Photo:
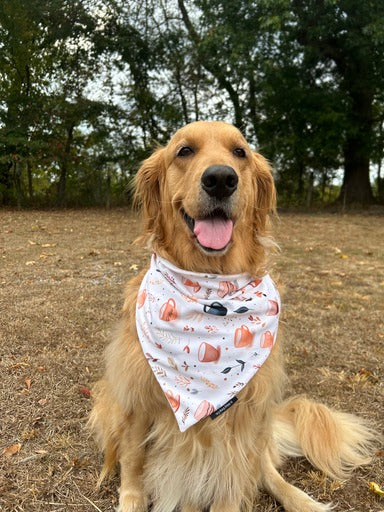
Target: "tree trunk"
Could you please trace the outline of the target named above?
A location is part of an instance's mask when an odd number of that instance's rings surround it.
[[[185,95],[183,89],[182,84],[182,80],[180,70],[178,64],[176,64],[175,69],[175,76],[181,105],[183,114],[184,124],[188,124],[190,121],[188,113],[188,107]]]
[[[368,155],[365,155],[359,139],[351,137],[346,142],[344,150],[344,176],[339,198],[344,204],[349,205],[355,204],[363,206],[371,204],[373,201],[372,189],[369,176],[370,167],[369,166],[370,163]]]
[[[383,135],[384,121],[380,121],[379,130],[379,153],[377,173],[377,182],[378,200],[380,204],[384,204],[384,179],[381,175],[383,156],[383,151],[384,147],[383,142]]]
[[[31,163],[28,159],[27,164],[27,170],[28,182],[28,186],[29,200],[32,201],[33,199],[33,183],[32,168]]]
[[[15,185],[16,195],[17,208],[20,210],[22,206],[22,190],[21,179],[22,171],[19,157],[16,156],[13,161],[13,173]]]
[[[57,201],[58,206],[64,206],[66,201],[67,177],[68,171],[68,167],[70,155],[73,139],[74,125],[72,124],[68,129],[66,142],[63,156],[61,162],[61,168],[58,186],[58,190]]]
[[[110,209],[111,205],[111,172],[108,166],[107,173],[106,188],[106,192],[105,205],[106,209]]]
[[[314,179],[314,173],[311,171],[309,175],[307,190],[306,201],[306,207],[309,208],[312,206],[313,193]]]
[[[373,130],[373,117],[372,112],[373,96],[368,88],[361,88],[356,89],[354,85],[351,85],[350,95],[351,101],[351,109],[349,114],[350,126],[344,147],[344,176],[339,198],[345,205],[355,205],[365,206],[373,203],[373,194],[370,179],[370,158],[372,146]]]

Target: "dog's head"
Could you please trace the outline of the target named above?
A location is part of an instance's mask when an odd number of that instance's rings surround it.
[[[275,191],[270,168],[265,159],[257,153],[253,152],[242,135],[235,127],[223,122],[194,122],[177,131],[166,147],[159,148],[143,163],[136,177],[136,199],[142,204],[146,233],[155,251],[181,268],[197,271],[222,273],[253,272],[260,270],[264,257],[268,214],[275,209]]]

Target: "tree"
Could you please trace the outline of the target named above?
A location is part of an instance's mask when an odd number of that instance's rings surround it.
[[[313,68],[321,62],[325,64],[329,79],[333,81],[344,96],[345,127],[343,148],[344,160],[344,176],[340,199],[346,203],[370,204],[373,200],[369,174],[374,140],[374,120],[373,110],[376,99],[383,86],[384,66],[384,3],[380,0],[361,2],[357,0],[342,0],[338,1],[324,0],[310,0],[304,3],[298,0],[292,0],[291,5],[295,18],[294,30],[297,40],[302,46],[304,51],[310,54]]]
[[[12,187],[16,192],[17,202],[20,206],[23,192],[22,181],[23,170],[27,168],[29,199],[33,197],[33,167],[41,164],[42,156],[47,162],[49,153],[52,161],[59,160],[61,170],[58,188],[58,203],[63,204],[65,200],[66,178],[75,129],[81,122],[89,119],[92,109],[82,96],[94,70],[97,55],[93,52],[91,39],[96,29],[96,23],[84,4],[78,0],[70,0],[64,3],[53,3],[49,0],[32,0],[26,3],[22,0],[4,0],[0,6],[0,71],[3,77],[0,90],[2,100],[0,104],[0,141],[4,200],[11,199]],[[63,144],[52,144],[52,140],[58,137],[60,127],[64,128],[61,132]],[[64,151],[58,151],[58,147],[62,147]]]

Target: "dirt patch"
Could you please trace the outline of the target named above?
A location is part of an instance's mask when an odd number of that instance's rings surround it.
[[[0,458],[0,510],[16,512],[113,510],[117,503],[118,478],[111,479],[97,492],[95,486],[101,461],[93,441],[86,432],[85,426],[91,405],[89,390],[102,373],[103,365],[102,353],[111,335],[122,304],[123,284],[144,266],[149,258],[148,252],[131,244],[139,232],[139,223],[133,213],[123,210],[107,212],[90,210],[58,212],[18,212],[0,211],[0,267],[1,433]],[[384,291],[384,220],[380,216],[284,215],[277,224],[277,236],[283,251],[275,257],[274,269],[284,288],[282,326],[292,393],[305,393],[340,409],[356,413],[380,423],[383,431]],[[301,460],[288,463],[283,471],[289,480],[321,500],[334,502],[337,510],[384,511],[384,499],[369,490],[368,483],[373,480],[384,486],[384,460],[382,451],[371,466],[359,471],[346,483],[332,482]],[[267,496],[263,496],[260,511],[282,510]]]

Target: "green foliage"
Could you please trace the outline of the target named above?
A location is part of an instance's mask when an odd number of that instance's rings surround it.
[[[235,123],[274,164],[281,203],[295,205],[306,205],[333,201],[337,192],[344,201],[365,203],[383,199],[382,177],[384,108],[384,4],[381,0],[362,2],[355,0],[267,0],[231,2],[224,0],[148,0],[144,2],[113,0],[68,0],[61,2],[46,0],[3,0],[0,4],[0,204],[95,204],[106,205],[129,201],[128,185],[140,162],[157,143],[165,143],[178,126],[199,119],[223,119]],[[341,189],[331,185],[336,173],[344,166],[344,177]],[[370,163],[378,167],[376,183],[372,190],[369,180]]]

